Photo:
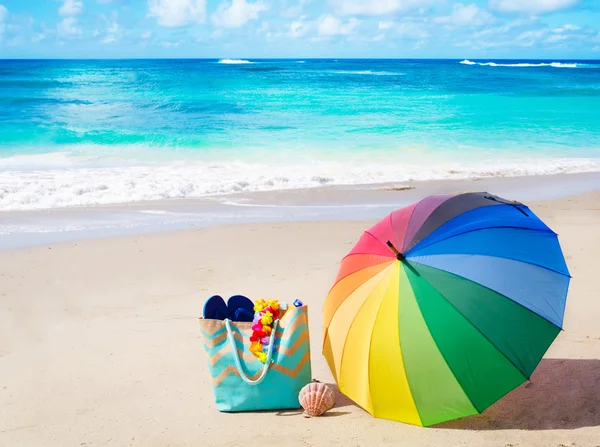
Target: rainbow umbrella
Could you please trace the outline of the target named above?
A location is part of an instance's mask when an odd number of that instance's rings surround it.
[[[527,206],[485,193],[431,196],[405,208],[393,212],[365,233],[342,262],[337,279],[324,304],[324,354],[341,391],[374,416],[424,426],[479,413],[529,378],[544,354],[561,329],[570,276],[556,235]]]

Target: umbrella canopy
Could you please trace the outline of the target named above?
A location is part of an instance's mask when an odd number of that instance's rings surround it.
[[[527,206],[485,193],[431,196],[405,208],[395,211],[364,233],[354,248],[342,261],[337,279],[325,302],[323,310],[324,336],[323,352],[341,391],[374,416],[424,426],[479,413],[529,378],[544,354],[561,329],[570,276],[556,235]]]

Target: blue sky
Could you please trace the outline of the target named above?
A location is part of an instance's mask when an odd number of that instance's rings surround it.
[[[489,58],[587,58],[600,59],[600,0],[481,0],[460,2],[448,0],[0,0],[0,58],[78,58],[187,57],[242,58],[296,57]]]

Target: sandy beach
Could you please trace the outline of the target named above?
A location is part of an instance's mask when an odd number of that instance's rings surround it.
[[[536,446],[600,446],[600,285],[597,269],[600,247],[600,192],[534,203],[531,207],[559,236],[573,279],[567,304],[564,328],[530,380],[480,415],[426,429],[373,418],[341,395],[336,406],[326,417],[306,419],[299,412],[226,414],[216,411],[197,322],[205,299],[216,292],[225,296],[241,292],[254,299],[271,297],[290,302],[298,298],[309,305],[313,377],[331,384],[332,378],[321,352],[321,307],[341,260],[372,221],[255,223],[209,227],[180,231],[63,243],[0,251],[0,446],[267,446],[274,445],[297,446],[327,445],[334,446]]]

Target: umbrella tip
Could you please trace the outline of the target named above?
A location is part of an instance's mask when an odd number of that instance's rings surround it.
[[[391,241],[387,240],[386,243],[390,249],[396,256],[397,260],[401,261],[405,259],[405,255],[402,253],[400,253],[392,243]]]

